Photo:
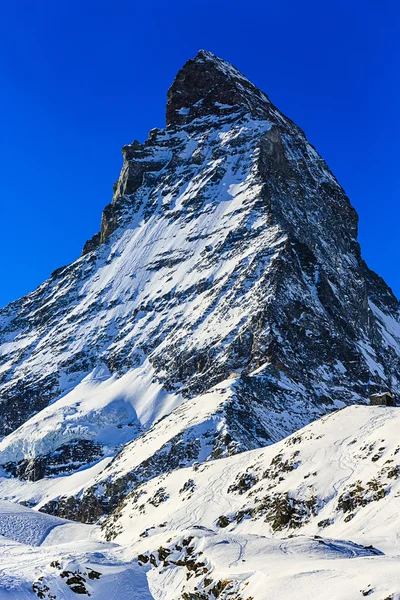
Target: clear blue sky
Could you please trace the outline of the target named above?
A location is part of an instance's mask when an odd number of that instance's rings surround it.
[[[398,0],[337,0],[330,2],[299,0],[201,0],[180,0],[139,2],[124,0],[2,0],[0,8],[0,199],[0,306],[26,293],[46,279],[52,270],[77,258],[86,239],[98,231],[102,208],[111,200],[112,188],[122,163],[120,148],[134,139],[144,140],[150,128],[164,125],[166,92],[180,66],[202,47],[233,63],[270,96],[271,100],[303,129],[339,179],[360,215],[360,240],[365,259],[400,295],[399,192],[399,134],[400,10]]]

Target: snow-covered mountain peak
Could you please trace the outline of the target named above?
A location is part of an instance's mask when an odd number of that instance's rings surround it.
[[[200,50],[194,59],[188,60],[178,73],[168,92],[167,115],[167,127],[178,125],[186,125],[196,119],[207,116],[219,117],[234,111],[248,112],[260,118],[267,118],[272,106],[267,96],[255,86],[231,64],[204,50]]]
[[[300,129],[271,104],[268,98],[229,64],[203,50],[180,70],[169,92],[167,128],[150,130],[148,140],[123,146],[124,161],[111,203],[103,210],[101,229],[86,245],[82,258],[55,273],[35,291],[0,311],[0,459],[8,474],[33,482],[25,488],[24,500],[61,515],[92,521],[115,506],[137,484],[166,471],[270,444],[336,407],[366,402],[369,394],[384,387],[400,393],[400,322],[397,300],[385,283],[365,266],[357,242],[357,214],[331,171]]]

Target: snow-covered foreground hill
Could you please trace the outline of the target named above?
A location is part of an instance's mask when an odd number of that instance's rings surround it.
[[[213,575],[198,568],[184,585],[188,592],[197,588],[208,593],[207,579],[230,581],[229,587],[240,590],[239,598],[311,598],[354,599],[365,595],[381,600],[400,597],[400,441],[398,435],[400,424],[400,408],[354,406],[333,413],[313,423],[282,441],[267,448],[168,473],[138,487],[102,526],[107,537],[123,543],[135,541],[144,554],[161,546],[167,549],[162,555],[167,562],[177,559],[176,538],[184,532],[186,538],[192,537],[188,559],[204,562]],[[160,560],[157,564],[164,583],[171,577],[184,581]]]
[[[156,523],[166,523],[168,527],[199,525],[222,529],[226,532],[249,533],[281,536],[289,533],[318,534],[355,540],[361,543],[372,535],[376,542],[380,536],[397,547],[397,535],[400,531],[400,523],[397,519],[400,493],[400,408],[354,406],[337,411],[316,421],[281,441],[263,449],[243,453],[234,457],[201,464],[164,474],[138,486],[105,522],[104,527],[110,539],[131,540],[134,533],[139,535]]]
[[[99,527],[70,522],[4,501],[0,506],[0,597],[33,598],[75,598],[77,591],[98,599],[152,598],[156,600],[271,600],[317,600],[355,600],[367,596],[374,600],[398,600],[400,596],[400,522],[398,518],[400,487],[400,408],[354,406],[340,410],[313,423],[285,439],[266,448],[173,471],[141,484]]]

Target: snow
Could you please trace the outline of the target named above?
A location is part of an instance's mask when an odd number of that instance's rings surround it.
[[[368,594],[372,599],[397,598],[400,588],[400,525],[397,517],[400,479],[386,478],[388,464],[392,468],[399,463],[399,443],[400,409],[381,407],[356,406],[338,411],[315,422],[282,441],[267,448],[169,473],[140,486],[115,518],[108,519],[105,532],[116,532],[115,541],[123,545],[133,545],[137,553],[153,552],[158,547],[168,547],[172,552],[167,561],[179,558],[174,547],[182,548],[184,538],[193,537],[191,557],[206,563],[209,579],[233,581],[241,598],[251,597],[257,600],[271,598],[314,598],[317,590],[324,589],[324,597],[333,600],[338,598],[351,600]],[[317,513],[308,515],[298,528],[285,527],[277,532],[272,529],[270,521],[262,516],[247,517],[237,523],[233,521],[224,528],[218,527],[218,519],[222,514],[230,517],[248,506],[254,506],[267,490],[271,494],[286,491],[294,498],[309,498],[311,493],[317,500]],[[187,584],[184,570],[160,564],[159,568],[151,570],[148,575],[155,598],[171,599],[179,597],[183,590],[193,590],[192,579]],[[366,490],[369,481],[376,480],[387,486],[385,495],[357,506],[351,519],[338,506],[340,497],[355,484],[360,483]],[[274,458],[281,457],[281,464],[295,454],[295,468],[280,471],[281,476],[263,479],[261,474],[280,462]],[[242,473],[261,476],[258,482],[242,493],[229,489]],[[150,501],[161,486],[167,498],[157,506]],[[202,589],[202,580],[199,576],[194,582]]]
[[[63,520],[50,516],[41,514],[24,507],[19,506],[15,504],[1,500],[0,503],[0,535],[6,538],[17,542],[35,546],[40,545],[53,528],[64,524]]]
[[[146,428],[170,412],[180,404],[181,398],[175,394],[168,394],[154,378],[154,371],[147,360],[142,365],[119,378],[113,376],[104,368],[96,369],[86,377],[71,391],[30,419],[0,443],[0,460],[3,464],[10,461],[18,461],[36,456],[49,454],[62,445],[77,439],[87,439],[102,443],[112,449],[130,441],[141,428]]]
[[[145,572],[129,556],[124,557],[123,552],[113,544],[109,544],[100,540],[98,528],[70,522],[37,512],[25,507],[8,502],[0,501],[0,598],[26,600],[30,598],[37,600],[38,596],[33,589],[33,584],[46,586],[54,596],[60,599],[71,599],[76,597],[76,593],[66,584],[67,578],[60,575],[64,570],[84,575],[87,589],[91,595],[100,600],[118,599],[127,597],[139,600],[152,599]],[[85,575],[93,570],[101,574],[98,580],[93,580]]]
[[[364,358],[369,368],[372,373],[376,373],[384,379],[385,377],[383,366],[379,363],[374,350],[366,341],[360,340],[358,343],[358,347],[359,347]]]
[[[0,598],[37,598],[32,586],[44,585],[58,598],[73,599],[74,594],[61,573],[68,571],[84,578],[86,588],[93,597],[100,600],[131,598],[161,600],[175,600],[198,590],[213,599],[212,586],[226,584],[226,598],[234,593],[241,599],[265,600],[276,597],[285,600],[312,598],[323,588],[326,600],[350,600],[367,595],[374,600],[400,597],[400,527],[397,516],[400,478],[387,478],[388,466],[400,468],[398,433],[400,424],[400,409],[383,407],[355,406],[336,411],[269,447],[167,473],[141,485],[117,513],[106,520],[103,528],[66,521],[11,502],[0,501]],[[313,494],[317,500],[317,512],[304,518],[299,527],[273,530],[270,519],[261,513],[237,521],[233,520],[224,528],[218,526],[219,516],[224,515],[231,519],[237,512],[256,505],[266,492],[270,495],[285,491],[298,500]],[[338,506],[339,498],[357,482],[365,488],[373,479],[388,486],[385,495],[356,506],[352,520]],[[231,488],[244,474],[258,478],[247,489]],[[204,566],[188,579],[187,559]],[[162,486],[165,499],[158,503],[151,501]],[[136,559],[154,555],[154,565]],[[101,574],[99,580],[88,577],[92,570]],[[158,552],[167,551],[167,560]],[[270,476],[262,476],[269,468]]]
[[[399,585],[398,564],[396,560],[383,557],[372,556],[369,551],[350,542],[338,540],[319,540],[307,538],[299,538],[279,540],[270,540],[260,536],[230,536],[205,532],[202,538],[195,538],[195,551],[202,552],[201,560],[207,559],[207,565],[216,581],[231,581],[242,598],[254,598],[254,600],[266,600],[270,598],[281,598],[285,600],[296,598],[318,598],[323,589],[324,598],[331,600],[352,600],[362,596],[362,590],[368,590],[370,582],[374,582],[372,598],[384,597],[387,590],[396,591]],[[157,572],[150,571],[149,576],[156,598],[168,599],[177,598],[183,587],[192,588],[191,584],[183,581],[185,575],[167,568]],[[159,536],[154,542],[162,544],[164,540]],[[190,529],[187,534],[196,535],[196,531]]]
[[[371,309],[376,317],[379,324],[382,335],[385,340],[387,344],[395,349],[398,349],[400,341],[400,321],[389,314],[386,314],[381,310],[370,300],[369,305]]]
[[[26,502],[39,508],[46,504],[49,501],[62,495],[72,495],[79,492],[84,488],[94,483],[97,477],[106,467],[111,461],[113,457],[108,457],[89,466],[69,475],[47,478],[35,482],[29,481],[25,481],[10,477],[5,474],[0,478],[0,494],[3,499],[19,502]]]

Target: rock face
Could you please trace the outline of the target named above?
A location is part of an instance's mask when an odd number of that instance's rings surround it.
[[[334,407],[366,401],[370,393],[388,388],[400,393],[400,322],[398,302],[386,284],[363,263],[357,238],[357,214],[333,174],[302,132],[271,103],[269,99],[230,64],[203,50],[180,70],[168,93],[166,129],[151,131],[146,142],[123,146],[124,162],[111,204],[104,209],[100,232],[85,244],[81,259],[57,271],[34,292],[0,310],[0,433],[5,437],[0,444],[0,463],[17,476],[31,478],[47,477],[76,470],[85,463],[94,464],[108,456],[108,462],[77,489],[73,484],[73,495],[46,497],[48,510],[71,516],[71,510],[87,521],[107,512],[140,482],[178,467],[255,448],[276,441]],[[53,456],[75,456],[75,450],[67,451],[68,444],[79,448],[79,460],[66,465]],[[94,508],[89,515],[78,510],[83,497]]]

